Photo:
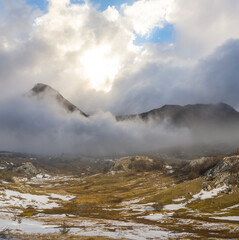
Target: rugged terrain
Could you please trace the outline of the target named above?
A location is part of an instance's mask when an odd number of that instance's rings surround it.
[[[212,105],[199,104],[183,106],[169,105],[141,114],[115,117],[120,125],[123,121],[139,121],[143,124],[163,124],[166,128],[188,128],[199,140],[195,146],[176,147],[139,155],[98,158],[70,155],[41,156],[37,155],[7,152],[0,152],[0,239],[11,239],[15,240],[26,239],[32,240],[37,239],[137,239],[238,239],[239,233],[239,155],[237,150],[231,154],[225,154],[228,150],[223,142],[215,140],[222,139],[227,142],[230,148],[238,147],[238,140],[239,113],[231,107],[223,103]],[[59,93],[48,85],[38,84],[26,95],[31,98],[40,100],[62,109],[65,115],[75,113],[90,121],[91,117],[72,104]]]
[[[235,126],[238,126],[239,120],[239,113],[233,108],[229,105],[224,103],[220,103],[216,104],[194,104],[182,106],[178,105],[165,105],[159,108],[151,110],[147,112],[135,114],[116,116],[117,121],[125,121],[142,120],[146,122],[151,120],[160,123],[167,122],[170,126],[177,127],[186,127],[190,129],[197,129],[202,127],[208,129],[208,127],[220,127],[221,130],[226,127],[231,128],[235,131]],[[35,97],[41,100],[47,99],[48,101],[53,99],[59,106],[67,112],[76,112],[80,113],[83,117],[91,117],[81,110],[69,101],[62,96],[59,92],[50,86],[42,83],[37,83],[27,94],[27,96]]]
[[[167,163],[162,158],[158,159],[145,156],[135,156],[125,157],[118,160],[110,159],[100,160],[106,164],[103,168],[90,172],[81,171],[80,159],[78,159],[78,170],[73,172],[69,169],[64,172],[64,165],[55,166],[59,171],[53,171],[53,166],[47,169],[48,163],[39,165],[40,159],[36,156],[31,156],[7,153],[1,154],[0,212],[1,238],[6,239],[153,239],[237,239],[239,235],[239,157],[236,153],[231,155],[223,156],[210,156],[182,162],[178,164]],[[67,158],[69,168],[75,169],[76,164]]]

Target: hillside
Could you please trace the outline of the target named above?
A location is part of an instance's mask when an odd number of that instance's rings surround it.
[[[239,197],[238,180],[239,170],[238,166],[239,160],[238,154],[229,156],[211,156],[197,159],[181,164],[171,164],[144,156],[129,156],[117,160],[108,173],[99,173],[89,176],[78,174],[73,175],[46,173],[39,173],[35,176],[19,176],[18,181],[2,180],[0,184],[1,191],[0,204],[0,210],[2,231],[0,235],[3,239],[11,239],[42,240],[46,238],[50,240],[61,239],[133,239],[137,240],[170,239],[237,239],[239,234]],[[6,153],[2,164],[9,165],[12,160],[7,163]],[[39,160],[35,159],[33,164],[37,165]],[[0,169],[2,177],[4,169]],[[26,157],[25,161],[31,160]],[[150,166],[145,169],[144,166]]]
[[[228,105],[224,103],[217,104],[194,104],[182,106],[178,105],[165,105],[159,108],[151,110],[150,111],[137,114],[116,116],[117,121],[142,119],[146,122],[152,120],[161,123],[166,121],[171,125],[175,127],[186,127],[191,129],[212,126],[223,127],[231,125],[232,129],[235,125],[238,126],[239,122],[239,113],[235,109]],[[45,99],[43,98],[49,97],[54,100],[69,113],[73,112],[77,112],[86,117],[90,117],[82,111],[77,107],[66,99],[57,91],[51,87],[42,83],[38,83],[28,92],[28,96],[34,96],[40,99]]]
[[[197,125],[213,125],[222,124],[222,125],[230,123],[239,123],[239,112],[238,112],[230,106],[224,103],[220,103],[218,104],[197,104],[181,106],[179,105],[165,105],[160,108],[154,109],[150,111],[138,114],[121,116],[116,117],[119,121],[126,120],[130,120],[141,119],[145,121],[154,120],[160,122],[166,121],[166,120],[176,127],[187,127],[191,128]]]

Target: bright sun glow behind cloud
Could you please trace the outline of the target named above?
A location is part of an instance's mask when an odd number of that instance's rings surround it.
[[[91,87],[98,91],[103,91],[108,92],[110,91],[115,78],[120,68],[119,58],[110,56],[110,46],[105,45],[103,46],[97,47],[90,50],[83,55],[80,60],[81,64],[83,65],[86,77],[89,79]]]
[[[165,104],[203,102],[223,101],[238,107],[238,91],[237,58],[236,51],[239,47],[235,42],[225,45],[229,39],[239,39],[238,23],[239,19],[239,0],[219,0],[215,1],[201,0],[139,0],[135,1],[69,0],[27,0],[28,5],[23,4],[26,0],[21,1],[17,0],[6,1],[0,0],[1,6],[0,23],[0,78],[1,100],[4,95],[9,96],[11,88],[14,96],[15,91],[25,91],[38,82],[45,82],[58,90],[77,105],[93,111],[102,108],[119,113],[139,112]],[[218,47],[226,46],[217,50],[220,54],[201,67],[201,59],[207,59]],[[214,77],[222,68],[223,74]],[[212,95],[212,89],[217,89],[217,93]],[[196,89],[204,94],[195,94]],[[228,68],[235,65],[235,70]],[[36,6],[41,6],[41,12]],[[99,4],[105,7],[98,8]],[[226,58],[225,63],[221,59]],[[42,2],[46,3],[43,7]]]

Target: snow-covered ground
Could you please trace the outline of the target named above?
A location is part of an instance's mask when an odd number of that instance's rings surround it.
[[[70,230],[70,234],[74,235],[87,236],[91,237],[96,236],[100,236],[113,238],[118,239],[124,238],[125,239],[139,240],[154,239],[168,239],[169,236],[173,238],[177,238],[188,234],[184,233],[178,233],[172,232],[166,229],[155,226],[148,225],[140,223],[120,221],[106,220],[91,220],[77,219],[73,218],[66,221],[71,223],[67,226]],[[0,216],[0,226],[2,230],[6,229],[10,229],[13,231],[21,231],[28,234],[34,233],[39,233],[43,234],[50,233],[59,233],[62,228],[62,221],[65,219],[63,215],[52,216],[54,218],[58,218],[58,223],[53,225],[47,225],[40,221],[31,220],[25,219],[21,219],[21,221],[16,220],[12,220],[4,216]],[[46,217],[49,218],[49,216]]]
[[[237,204],[232,206],[222,209],[224,210],[222,211],[226,211],[234,208],[238,208],[239,206],[239,204]]]
[[[7,216],[0,216],[0,230],[9,229],[15,231],[15,230],[19,230],[25,233],[31,234],[32,233],[52,233],[56,232],[56,229],[53,228],[53,226],[44,225],[42,222],[35,221],[31,219],[32,220],[26,219],[20,219],[20,221],[17,219],[13,220],[8,218],[5,217]]]
[[[184,209],[187,208],[187,204],[191,203],[193,201],[200,200],[204,200],[210,198],[212,198],[216,196],[221,192],[227,189],[227,186],[224,184],[222,187],[216,188],[209,191],[202,190],[198,193],[194,195],[193,195],[191,199],[187,201],[182,203],[172,204],[165,205],[163,208],[165,211],[172,212],[176,211],[180,209]],[[152,214],[145,216],[143,216],[143,218],[151,220],[155,220],[162,219],[171,215],[163,214],[154,213],[156,214]],[[174,202],[180,202],[185,200],[185,198],[183,195],[182,197],[175,199],[171,200]],[[234,205],[234,206],[227,208],[228,209],[238,207],[239,205]],[[227,210],[226,209],[222,209],[225,210]]]
[[[36,233],[59,233],[62,226],[63,222],[69,223],[70,234],[93,237],[96,236],[108,237],[118,239],[133,239],[137,240],[156,239],[175,239],[188,236],[192,237],[192,234],[172,232],[168,229],[151,224],[147,224],[148,220],[155,221],[158,225],[162,222],[172,222],[177,225],[184,224],[193,224],[197,228],[203,228],[210,227],[210,229],[223,229],[224,225],[221,223],[209,223],[201,221],[195,221],[191,219],[178,219],[175,223],[174,213],[181,208],[196,215],[196,212],[188,207],[187,205],[193,201],[202,200],[216,197],[220,192],[224,191],[227,187],[226,185],[208,191],[202,190],[198,193],[194,194],[191,198],[186,200],[185,196],[180,196],[176,199],[172,199],[172,203],[165,205],[160,213],[156,213],[154,207],[155,202],[151,202],[142,204],[141,202],[146,201],[145,197],[132,199],[134,200],[125,201],[115,206],[115,210],[109,205],[102,209],[107,211],[118,210],[125,216],[137,217],[131,220],[125,221],[116,221],[112,220],[84,218],[69,214],[49,215],[45,214],[41,211],[30,219],[14,217],[13,211],[8,211],[9,208],[14,209],[15,207],[20,209],[25,208],[32,207],[39,210],[48,209],[59,207],[62,201],[68,201],[76,197],[69,195],[62,195],[55,193],[51,193],[49,188],[61,183],[68,184],[66,180],[74,179],[70,177],[66,178],[57,176],[53,177],[49,175],[38,175],[26,183],[37,184],[48,189],[49,193],[44,192],[38,189],[37,194],[26,193],[22,193],[16,189],[13,190],[0,188],[0,231],[7,228],[15,231],[19,230],[27,234]],[[224,216],[218,217],[216,214],[207,216],[215,219],[222,220],[239,221],[239,216]],[[239,204],[221,210],[225,211],[239,207]],[[46,223],[52,223],[48,226]],[[133,221],[137,218],[137,222]]]
[[[184,196],[176,199],[171,200],[175,202],[180,202],[186,199],[185,198]]]
[[[204,200],[210,198],[212,198],[216,196],[221,192],[227,189],[227,187],[225,184],[221,187],[212,189],[213,190],[208,191],[202,190],[197,194],[193,195],[193,199],[196,200],[200,200],[198,199]]]
[[[182,203],[178,204],[169,204],[164,206],[164,209],[168,211],[175,211],[180,209],[185,208],[185,207],[187,203]]]
[[[60,201],[59,200],[67,201],[75,197],[73,196],[65,196],[57,194],[52,193],[48,195],[38,195],[27,193],[23,193],[16,191],[5,189],[4,190],[0,190],[0,208],[14,207],[23,208],[33,207],[39,209],[52,209],[50,208],[58,207],[59,205],[56,200]]]
[[[142,212],[140,213],[144,212],[149,211],[154,211],[155,209],[153,208],[154,202],[151,203],[141,204],[139,202],[145,199],[143,198],[137,198],[139,199],[135,199],[130,201],[126,201],[122,202],[119,206],[120,206],[120,210],[128,211],[132,211],[137,213],[135,214]]]
[[[220,220],[224,220],[237,221],[239,222],[239,216],[224,216],[220,217],[211,217],[211,218]]]
[[[174,214],[172,213],[166,213],[162,214],[160,213],[156,213],[154,214],[150,214],[146,216],[143,217],[144,219],[156,221],[162,220],[167,218],[168,217],[172,216]]]
[[[145,240],[148,239],[169,239],[169,237],[176,239],[181,236],[188,235],[185,233],[178,233],[172,232],[166,229],[158,227],[159,226],[148,225],[140,223],[129,222],[117,221],[112,221],[110,220],[103,223],[92,222],[92,226],[89,226],[89,221],[87,226],[86,222],[83,221],[79,226],[80,230],[76,228],[72,229],[71,233],[75,234],[79,234],[83,236],[101,236],[119,239]],[[81,226],[84,227],[82,232]]]

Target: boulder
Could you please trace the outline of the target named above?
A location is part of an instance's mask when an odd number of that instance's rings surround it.
[[[23,165],[16,168],[14,170],[19,173],[24,173],[26,175],[36,175],[40,172],[39,171],[31,162],[27,162],[23,164]]]

